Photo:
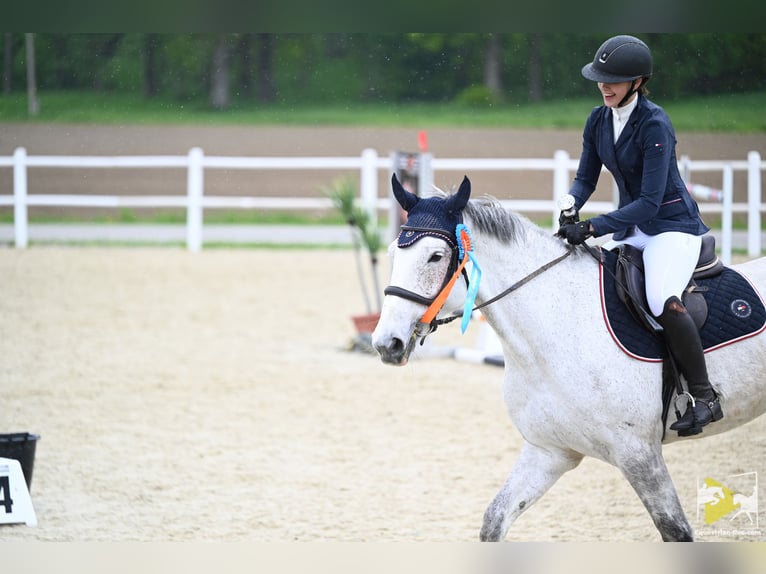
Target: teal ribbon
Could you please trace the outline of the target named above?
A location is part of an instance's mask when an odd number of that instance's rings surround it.
[[[458,241],[458,257],[461,262],[467,253],[467,255],[472,265],[464,308],[461,323],[461,333],[465,333],[469,323],[475,303],[476,298],[482,274],[482,271],[474,255],[470,232],[464,224],[458,224],[456,227],[456,234]],[[466,248],[463,232],[467,235],[468,239]]]

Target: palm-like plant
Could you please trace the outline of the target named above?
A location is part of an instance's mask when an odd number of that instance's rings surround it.
[[[356,204],[357,192],[354,184],[349,178],[342,178],[335,181],[332,186],[324,190],[351,229],[358,276],[368,314],[381,311],[381,298],[378,277],[378,253],[382,246],[381,233],[368,213]],[[362,248],[366,249],[369,259],[376,307],[374,311],[366,280],[362,262]]]

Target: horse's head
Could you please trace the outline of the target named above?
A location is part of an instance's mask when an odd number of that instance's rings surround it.
[[[372,337],[372,343],[385,363],[405,365],[415,344],[432,331],[432,318],[425,317],[427,309],[430,313],[451,314],[461,307],[466,295],[465,283],[458,280],[440,310],[431,305],[453,275],[457,267],[458,253],[457,225],[462,222],[462,213],[470,197],[470,180],[464,178],[457,192],[451,196],[421,198],[403,188],[394,175],[392,182],[394,196],[408,215],[399,235],[389,249],[393,259],[391,281],[386,290],[380,319]]]

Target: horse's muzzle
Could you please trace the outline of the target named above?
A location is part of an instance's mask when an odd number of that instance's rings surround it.
[[[374,346],[379,355],[383,363],[401,366],[406,365],[408,358],[405,354],[405,346],[401,339],[397,338],[393,338],[385,343],[379,343]]]
[[[410,355],[420,337],[416,327],[407,342],[401,338],[391,335],[380,337],[376,337],[373,332],[372,343],[384,363],[399,366],[403,366],[407,364]]]
[[[380,356],[380,360],[389,365],[393,365],[402,366],[406,365],[411,351],[414,345],[405,345],[403,341],[397,337],[392,337],[385,341],[379,342],[375,344],[375,349]]]

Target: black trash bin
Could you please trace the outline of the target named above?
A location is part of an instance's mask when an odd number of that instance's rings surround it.
[[[41,436],[25,432],[18,433],[0,434],[0,458],[6,458],[18,460],[22,469],[28,489],[31,489],[31,484],[34,466],[34,461],[37,441]]]

